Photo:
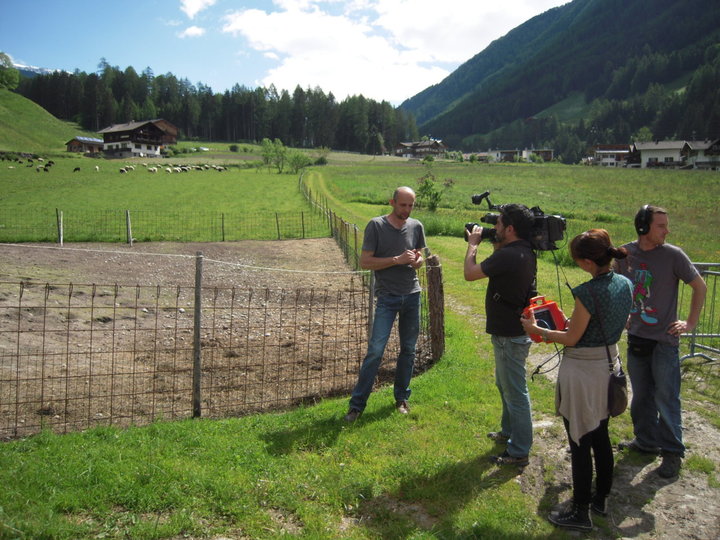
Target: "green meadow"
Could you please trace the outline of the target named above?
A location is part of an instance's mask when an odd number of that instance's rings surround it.
[[[483,330],[484,283],[466,283],[462,277],[464,222],[478,221],[488,208],[472,206],[469,195],[490,189],[493,204],[519,202],[567,217],[569,237],[590,227],[607,227],[617,244],[634,239],[632,217],[640,205],[653,202],[670,210],[672,241],[684,247],[694,261],[720,262],[717,202],[720,198],[720,174],[694,171],[608,170],[560,165],[489,165],[435,162],[431,169],[440,187],[445,179],[454,180],[436,213],[418,209],[415,215],[427,224],[429,248],[441,257],[446,298],[446,354],[433,368],[414,379],[410,416],[395,415],[390,387],[372,394],[367,411],[353,426],[342,424],[348,397],[330,398],[290,411],[228,419],[166,422],[123,430],[105,427],[67,435],[42,434],[0,445],[0,538],[295,538],[330,539],[571,538],[545,521],[548,510],[567,497],[567,464],[549,462],[533,472],[492,467],[489,456],[500,451],[484,435],[498,428],[500,401],[494,384],[491,346]],[[123,209],[190,213],[198,211],[264,213],[309,211],[309,206],[300,193],[297,176],[244,167],[230,152],[218,151],[212,159],[230,166],[229,172],[151,173],[139,168],[127,175],[116,172],[123,163],[77,158],[55,158],[57,169],[47,173],[1,167],[0,218],[20,215],[30,221],[38,211]],[[427,172],[423,164],[331,153],[329,166],[310,169],[303,175],[309,188],[339,215],[363,227],[368,218],[388,211],[387,201],[397,185],[414,185]],[[686,406],[720,429],[718,370],[705,367],[683,389]],[[558,270],[551,253],[541,254],[539,291],[569,303],[563,280],[575,285],[586,277],[568,262],[564,243],[555,255],[563,263]],[[535,436],[565,445],[562,425],[553,414],[553,386],[538,376],[530,385],[535,420],[553,422]],[[720,486],[719,464],[699,456],[688,459],[682,473],[717,490]],[[633,435],[628,413],[610,422],[614,443]],[[596,518],[592,538],[614,538],[620,533],[610,518]],[[550,355],[549,346],[537,345],[533,352]],[[699,378],[715,382],[698,385],[691,382]],[[489,254],[490,247],[482,244],[480,256]],[[624,458],[637,465],[642,462],[631,456]],[[202,161],[196,154],[184,160]]]

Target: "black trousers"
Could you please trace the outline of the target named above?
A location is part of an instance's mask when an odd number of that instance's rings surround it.
[[[598,428],[582,436],[578,445],[571,439],[569,433],[569,423],[567,419],[563,418],[570,444],[573,488],[573,497],[576,504],[591,504],[592,494],[593,456],[595,464],[596,484],[596,492],[598,496],[605,496],[609,495],[612,485],[614,462],[612,446],[610,442],[608,430],[608,418],[602,420]]]

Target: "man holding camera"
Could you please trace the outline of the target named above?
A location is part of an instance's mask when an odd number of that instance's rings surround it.
[[[489,438],[500,443],[508,443],[505,452],[491,459],[498,465],[527,465],[529,453],[533,442],[531,408],[527,385],[525,364],[530,348],[531,341],[523,329],[520,316],[535,291],[536,259],[530,240],[534,222],[534,215],[526,206],[518,204],[507,204],[499,207],[499,212],[494,225],[494,235],[489,230],[476,225],[467,234],[468,246],[464,264],[464,276],[467,281],[489,278],[486,296],[486,332],[491,335],[494,350],[496,383],[502,400],[501,431],[488,433]],[[475,261],[478,247],[483,238],[489,238],[494,244],[494,252],[479,264]],[[490,222],[492,215],[483,219]]]
[[[390,201],[393,210],[387,215],[374,218],[366,225],[359,266],[375,272],[375,291],[377,299],[372,331],[356,385],[352,393],[349,410],[343,419],[351,424],[362,414],[370,394],[396,317],[398,317],[398,331],[400,343],[400,352],[397,360],[394,387],[395,406],[400,414],[409,414],[410,382],[414,366],[415,350],[420,324],[420,287],[416,272],[423,264],[422,250],[425,246],[424,229],[421,222],[410,217],[416,198],[414,191],[408,187],[398,187]]]
[[[635,227],[639,239],[624,246],[628,252],[628,258],[616,262],[619,272],[633,281],[633,301],[628,328],[628,371],[632,386],[631,414],[635,437],[631,441],[620,443],[620,447],[651,454],[662,454],[662,462],[657,471],[662,478],[672,478],[678,475],[685,452],[681,422],[679,338],[681,334],[691,332],[697,325],[706,294],[705,281],[682,249],[664,241],[670,231],[667,211],[654,205],[644,205],[635,215]],[[687,321],[678,320],[678,287],[680,279],[693,289]]]

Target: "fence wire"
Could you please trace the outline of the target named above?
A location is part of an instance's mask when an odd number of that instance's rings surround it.
[[[253,213],[179,212],[151,210],[118,210],[59,209],[30,213],[0,212],[0,242],[61,242],[93,242],[170,241],[216,242],[220,241],[316,238],[330,236],[330,225],[327,215],[317,211],[274,213]]]
[[[193,417],[194,288],[177,286],[58,285],[23,282],[0,282],[0,438],[6,439],[30,435],[46,429],[61,433],[102,425],[141,425],[160,419],[168,420]],[[286,407],[325,396],[350,393],[366,348],[369,294],[361,274],[352,274],[346,285],[335,290],[210,287],[202,289],[200,398],[203,416],[216,418]],[[427,306],[423,308],[422,334],[418,343],[418,371],[431,363],[427,323]],[[396,331],[393,332],[378,382],[391,380],[398,348]]]

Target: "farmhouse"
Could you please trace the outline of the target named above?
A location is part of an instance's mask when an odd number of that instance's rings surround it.
[[[631,149],[629,145],[607,144],[598,144],[593,148],[591,164],[606,167],[626,167],[628,163],[628,158],[631,153]]]
[[[533,155],[540,157],[544,162],[552,161],[554,157],[554,151],[551,149],[525,149],[521,150],[517,149],[511,150],[489,150],[488,154],[497,162],[524,162],[531,161]]]
[[[132,121],[124,124],[114,124],[99,131],[103,136],[105,157],[116,158],[143,157],[159,157],[161,148],[167,145],[176,143],[178,130],[174,125],[163,119],[136,122]]]
[[[693,141],[686,141],[681,154],[684,161],[688,167],[700,169],[720,170],[720,139],[715,140]]]
[[[636,142],[632,148],[633,152],[640,155],[639,162],[642,168],[690,168],[720,170],[720,138],[715,140],[693,141],[670,141]]]
[[[101,139],[78,136],[65,143],[68,152],[77,152],[95,154],[101,152],[103,149],[103,140]]]
[[[402,142],[398,143],[395,149],[395,155],[400,157],[411,158],[419,158],[421,159],[428,155],[439,155],[445,153],[449,148],[440,140],[429,139],[424,141],[412,142]]]

